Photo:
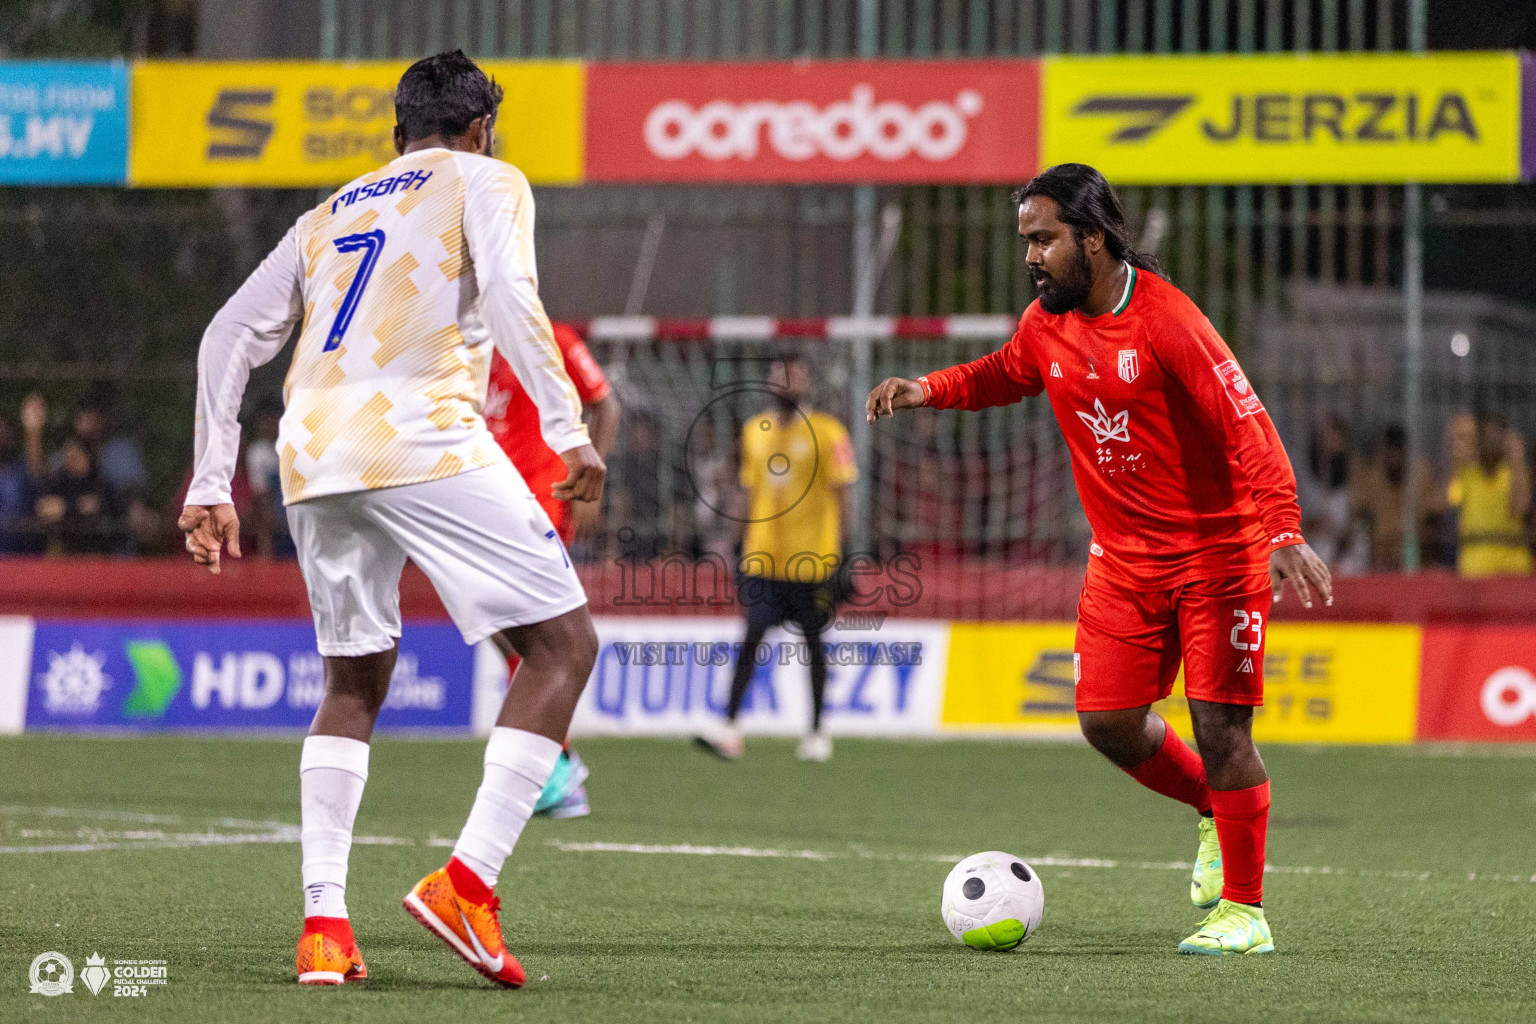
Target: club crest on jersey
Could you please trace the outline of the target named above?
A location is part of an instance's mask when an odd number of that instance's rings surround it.
[[[1139,375],[1139,364],[1137,350],[1132,349],[1118,351],[1118,375],[1125,383],[1133,383]]]
[[[1228,360],[1212,368],[1222,381],[1228,398],[1233,404],[1239,418],[1250,416],[1262,411],[1263,407],[1261,401],[1251,387],[1242,370],[1235,360]]]
[[[1091,415],[1078,410],[1077,416],[1092,430],[1096,444],[1104,444],[1110,441],[1129,442],[1128,420],[1130,415],[1127,409],[1110,416],[1099,398],[1094,400],[1095,415]]]

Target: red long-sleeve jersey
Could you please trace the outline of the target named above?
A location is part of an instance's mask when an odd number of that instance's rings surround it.
[[[1166,590],[1196,579],[1266,572],[1272,549],[1302,542],[1294,473],[1269,416],[1222,338],[1190,299],[1161,277],[1133,269],[1124,295],[1113,311],[1090,319],[1075,311],[1052,316],[1034,302],[1022,316],[1017,332],[1003,348],[972,362],[921,377],[929,407],[979,409],[1046,392],[1069,448],[1078,490],[1093,532],[1090,569],[1135,590]]]
[[[568,471],[562,458],[545,443],[539,427],[539,410],[508,362],[497,353],[492,358],[483,415],[492,435],[554,520],[560,521],[559,504],[552,496],[552,486],[566,478]],[[600,401],[610,393],[611,388],[600,367],[579,334],[569,325],[557,322],[552,325],[554,337],[563,358],[565,370],[575,387],[581,403],[586,406]]]

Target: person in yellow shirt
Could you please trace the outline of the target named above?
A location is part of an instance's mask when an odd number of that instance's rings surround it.
[[[1466,578],[1531,573],[1532,559],[1525,522],[1531,501],[1531,481],[1522,439],[1498,415],[1486,414],[1477,418],[1476,457],[1461,464],[1455,471],[1448,492],[1449,503],[1460,511],[1458,573]]]
[[[825,761],[831,757],[831,741],[821,727],[828,664],[821,636],[835,614],[837,573],[842,558],[843,534],[848,523],[849,491],[858,474],[847,430],[835,417],[809,407],[810,375],[804,361],[791,355],[774,363],[770,382],[774,406],[749,418],[742,428],[740,480],[747,504],[739,518],[745,525],[739,573],[739,594],[746,616],[745,637],[736,663],[725,723],[714,735],[698,737],[700,744],[723,758],[733,761],[743,755],[743,740],[735,724],[756,664],[754,655],[768,629],[786,622],[793,625],[803,639],[811,677],[812,726],[798,749],[801,760]]]

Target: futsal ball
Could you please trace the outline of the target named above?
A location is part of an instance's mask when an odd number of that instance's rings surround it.
[[[959,862],[948,875],[943,888],[941,912],[946,927],[962,943],[981,950],[1010,950],[1018,946],[1039,928],[1043,912],[1043,887],[1036,872],[1022,860],[1004,852],[992,851],[972,855]]]

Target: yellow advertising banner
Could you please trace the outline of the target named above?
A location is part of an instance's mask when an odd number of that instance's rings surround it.
[[[1519,179],[1520,87],[1518,58],[1512,53],[1356,54],[1350,55],[1093,57],[1059,57],[1045,61],[1042,107],[1042,166],[1071,161],[1092,164],[1115,183],[1349,183],[1514,181]]]
[[[135,186],[199,187],[224,185],[291,187],[340,185],[393,159],[393,89],[408,64],[393,62],[149,62],[133,65],[131,87],[132,130],[128,181]],[[571,184],[583,176],[585,68],[579,61],[487,62],[482,65],[506,91],[496,125],[497,156],[517,165],[535,184]]]
[[[1421,637],[1417,626],[1279,623],[1270,628],[1265,651],[1265,705],[1255,713],[1254,736],[1268,742],[1347,743],[1407,742],[1413,739],[1417,714]],[[1074,626],[1065,624],[954,623],[951,628],[949,667],[940,721],[943,731],[1051,736],[1075,734],[1073,655]],[[1171,697],[1155,706],[1183,737],[1192,737],[1181,672]]]

